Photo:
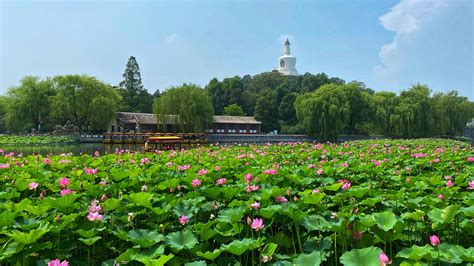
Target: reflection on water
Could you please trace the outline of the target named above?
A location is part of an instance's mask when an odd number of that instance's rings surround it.
[[[143,144],[112,144],[90,143],[80,143],[78,144],[69,144],[27,145],[6,145],[0,146],[4,151],[5,153],[12,152],[16,154],[22,153],[23,155],[40,154],[44,155],[49,154],[55,154],[68,153],[72,152],[74,155],[83,154],[92,154],[96,151],[98,151],[102,154],[107,153],[114,153],[116,148],[125,150],[136,151],[141,151],[143,147]]]

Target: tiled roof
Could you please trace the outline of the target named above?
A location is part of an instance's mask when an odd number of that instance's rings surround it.
[[[157,124],[157,120],[155,114],[149,113],[143,113],[121,112],[116,112],[117,119],[123,123],[130,123],[151,124]],[[217,115],[213,117],[213,123],[241,124],[261,124],[261,122],[257,121],[254,117],[250,116],[225,116]],[[174,124],[176,120],[176,115],[165,115],[166,124]]]
[[[213,123],[223,123],[242,124],[261,124],[261,122],[257,121],[254,117],[250,116],[227,116],[215,115],[217,116],[213,116]]]

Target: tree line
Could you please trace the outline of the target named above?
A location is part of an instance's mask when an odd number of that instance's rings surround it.
[[[152,95],[143,86],[138,63],[134,57],[129,57],[122,80],[118,86],[112,86],[89,76],[67,75],[43,79],[36,77],[26,77],[20,81],[20,85],[9,89],[6,95],[0,97],[0,109],[6,129],[11,132],[25,132],[29,131],[50,132],[58,125],[68,125],[80,132],[103,132],[115,116],[116,111],[155,113],[160,124],[175,123],[178,131],[187,132],[205,131],[212,121],[212,115],[242,115],[253,116],[262,123],[262,132],[277,130],[282,133],[293,134],[308,134],[324,140],[335,140],[339,134],[360,135],[375,135],[395,136],[407,138],[443,135],[451,136],[462,135],[465,125],[474,115],[474,103],[454,91],[433,93],[426,85],[416,84],[398,94],[384,91],[377,92],[356,81],[348,82],[336,77],[328,77],[325,73],[314,74],[308,73],[298,76],[284,76],[275,71],[258,74],[254,76],[235,76],[219,80],[214,78],[203,88],[193,84],[185,84],[164,90],[161,94],[158,90]]]

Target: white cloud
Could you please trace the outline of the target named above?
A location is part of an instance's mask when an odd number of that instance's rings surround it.
[[[395,32],[394,40],[391,43],[383,45],[379,52],[379,57],[382,63],[373,68],[373,75],[376,80],[388,82],[387,81],[394,79],[394,76],[401,66],[400,67],[399,57],[403,52],[400,43],[409,41],[411,36],[421,29],[425,21],[435,14],[435,12],[438,8],[446,6],[447,4],[446,0],[401,0],[398,4],[391,8],[389,12],[379,18],[381,25],[387,30]]]
[[[281,34],[276,40],[277,42],[281,44],[285,42],[287,38],[292,44],[295,40],[295,37],[291,34],[287,33],[285,34]]]
[[[180,35],[177,33],[173,33],[169,35],[164,38],[164,42],[167,43],[174,43],[180,39]]]

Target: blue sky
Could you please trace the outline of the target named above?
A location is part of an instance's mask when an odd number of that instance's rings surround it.
[[[468,0],[419,0],[287,1],[210,1],[0,1],[0,93],[4,93],[8,87],[16,85],[24,75],[33,75],[44,77],[65,74],[87,74],[114,85],[120,83],[127,58],[133,54],[137,58],[145,87],[151,92],[187,82],[205,86],[212,77],[222,78],[238,75],[253,75],[276,68],[278,58],[283,52],[282,40],[288,36],[292,44],[292,54],[297,57],[297,68],[300,73],[324,73],[342,78],[347,81],[358,80],[377,91],[388,90],[397,92],[417,82],[426,84],[434,91],[458,90],[460,94],[474,100],[473,49],[473,3]]]

